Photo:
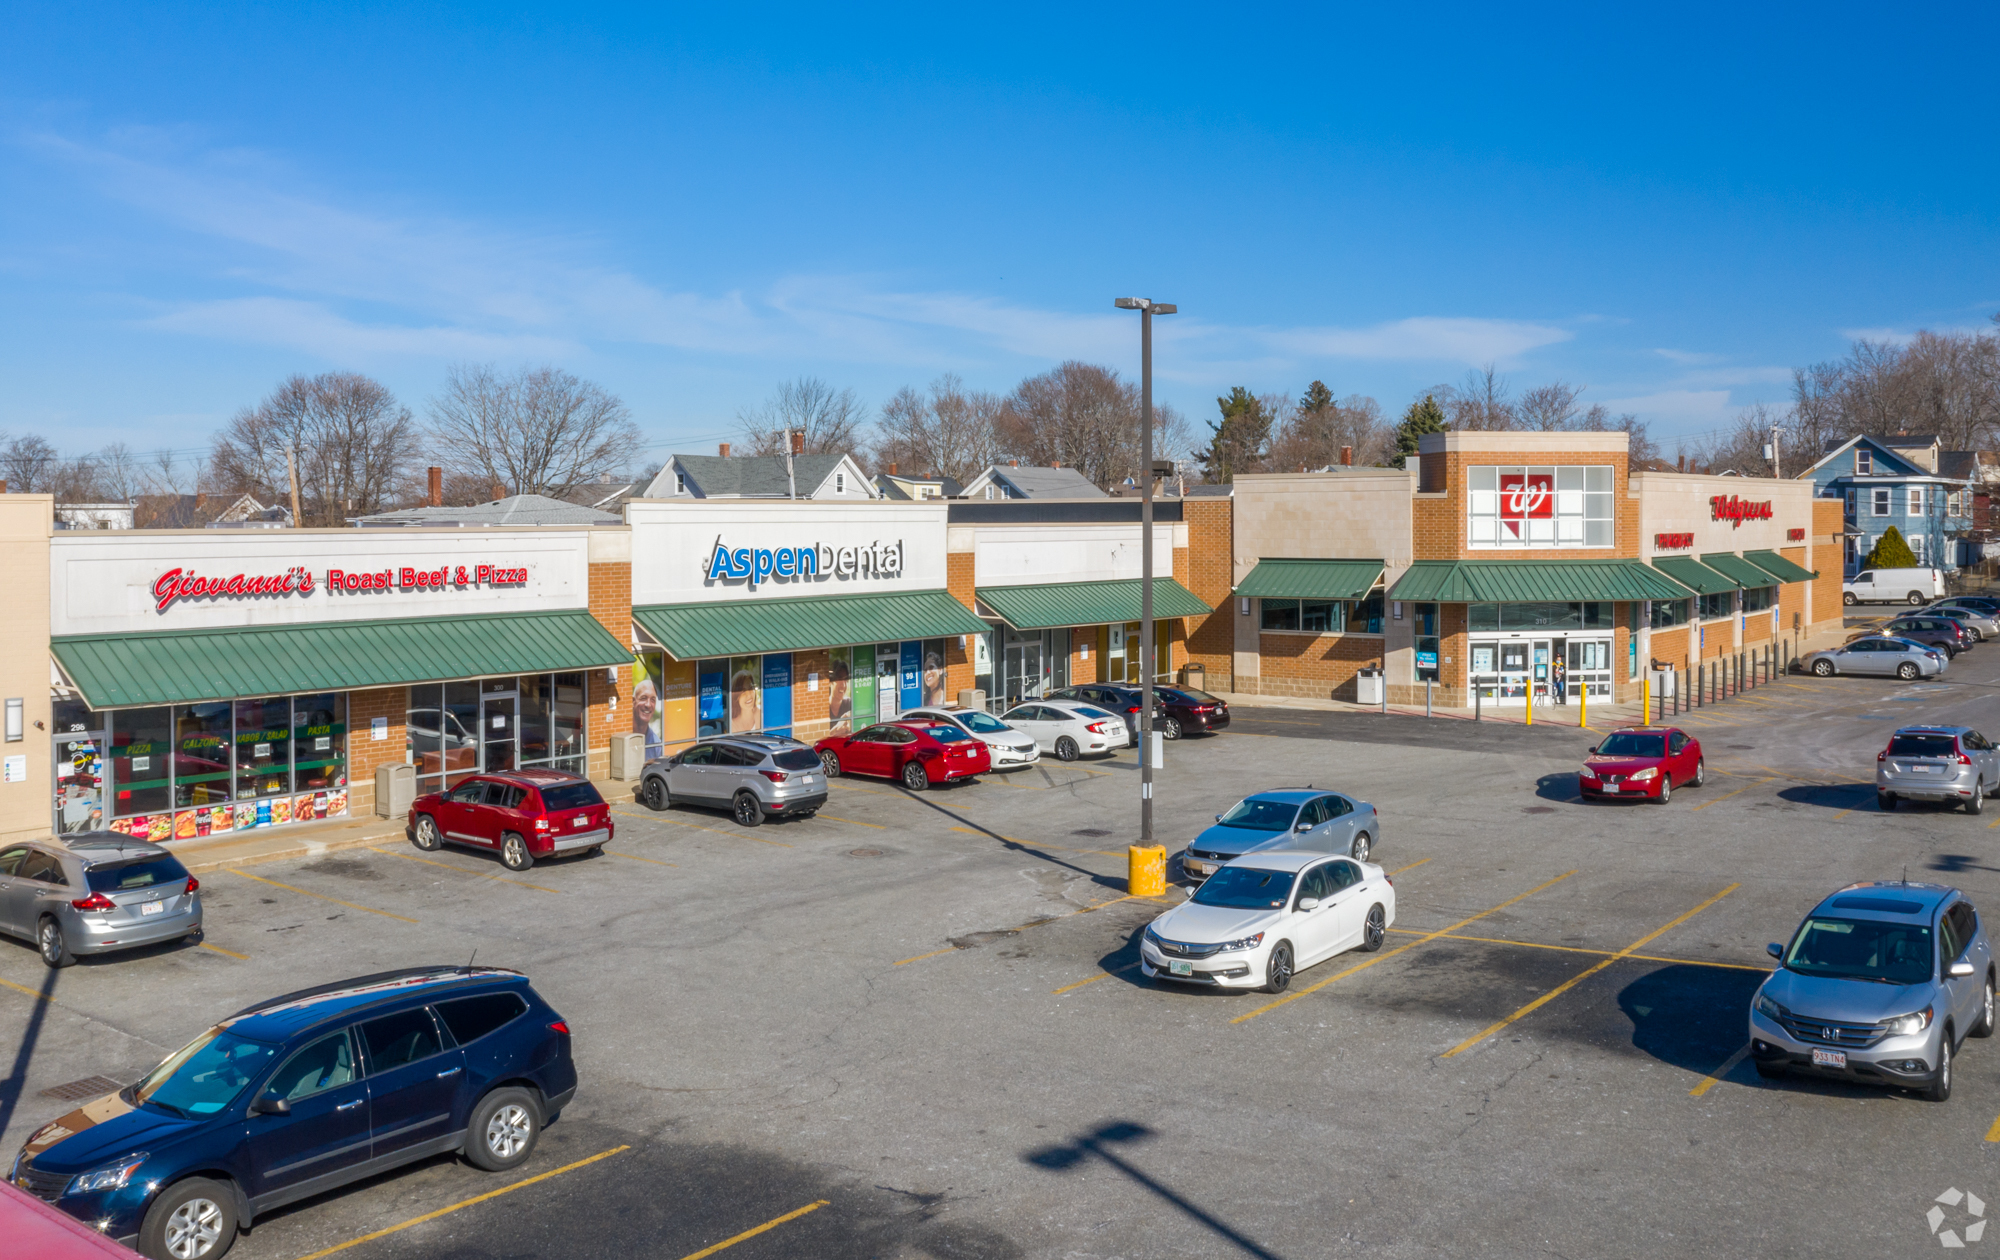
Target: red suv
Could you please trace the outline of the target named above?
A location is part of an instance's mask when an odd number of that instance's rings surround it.
[[[899,779],[912,793],[959,778],[969,779],[992,768],[987,744],[954,725],[921,721],[891,722],[871,726],[848,736],[829,736],[814,745],[829,779],[845,773],[872,775]]]
[[[528,870],[538,858],[597,851],[614,837],[609,805],[591,782],[577,775],[554,770],[528,769],[508,773],[469,775],[447,790],[418,797],[410,809],[407,835],[419,850],[436,851],[446,842],[498,851],[506,868],[516,871]]]

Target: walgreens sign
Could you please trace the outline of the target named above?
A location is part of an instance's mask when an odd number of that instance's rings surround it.
[[[1738,527],[1746,520],[1763,520],[1773,518],[1773,501],[1747,501],[1733,495],[1711,497],[1712,519],[1717,521],[1728,520],[1733,528]]]
[[[1526,536],[1526,522],[1553,518],[1555,511],[1555,479],[1552,473],[1505,473],[1500,476],[1500,521],[1514,539],[1520,539]]]
[[[408,566],[362,571],[330,568],[319,578],[305,566],[293,566],[280,573],[217,575],[204,575],[191,568],[176,567],[160,574],[152,586],[157,612],[164,613],[178,601],[257,598],[310,597],[319,589],[338,594],[373,592],[400,593],[522,586],[528,581],[529,568],[521,566],[446,563],[436,568]]]

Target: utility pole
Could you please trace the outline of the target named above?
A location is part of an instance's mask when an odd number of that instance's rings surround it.
[[[1771,441],[1772,459],[1774,479],[1782,479],[1779,440],[1780,442],[1780,432],[1778,426],[1774,425],[1771,431]]]
[[[1141,845],[1150,845],[1153,839],[1153,799],[1154,763],[1152,726],[1156,664],[1153,587],[1153,487],[1158,476],[1174,474],[1171,466],[1163,473],[1155,467],[1152,455],[1153,414],[1152,399],[1152,316],[1177,313],[1177,306],[1139,298],[1119,298],[1114,304],[1121,309],[1137,309],[1141,314],[1142,367],[1141,453],[1142,533],[1141,562],[1141,643],[1140,647],[1142,703],[1140,710],[1141,789]]]
[[[301,515],[298,473],[296,465],[296,447],[288,445],[286,449],[287,468],[290,494],[290,502],[294,528],[300,527]]]
[[[784,433],[784,443],[788,482],[788,492],[790,500],[796,500],[796,482],[793,458],[796,446],[802,445],[802,432],[796,436],[788,427]]]

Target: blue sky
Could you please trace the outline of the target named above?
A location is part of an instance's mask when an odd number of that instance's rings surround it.
[[[350,368],[378,376],[419,413],[452,361],[557,362],[620,393],[658,449],[706,449],[781,379],[810,372],[878,401],[948,370],[996,391],[1072,356],[1137,372],[1137,328],[1110,301],[1128,292],[1180,303],[1156,346],[1159,395],[1204,420],[1232,384],[1296,394],[1314,377],[1399,411],[1417,390],[1492,361],[1520,388],[1560,376],[1669,437],[1718,429],[1747,403],[1785,399],[1791,366],[1841,355],[1851,337],[1983,325],[2000,304],[1990,52],[2000,41],[1992,7],[1449,8],[1368,6],[911,9],[63,5],[8,8],[0,70],[0,429],[41,432],[69,452],[121,439],[141,450],[191,447],[290,373]]]

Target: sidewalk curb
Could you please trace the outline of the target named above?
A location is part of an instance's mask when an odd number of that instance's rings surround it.
[[[191,853],[181,857],[184,866],[193,874],[216,871],[277,861],[315,857],[326,853],[372,846],[390,839],[400,840],[404,838],[402,829],[366,836],[354,836],[325,841],[302,839],[282,849],[233,857],[222,856],[203,861]]]

